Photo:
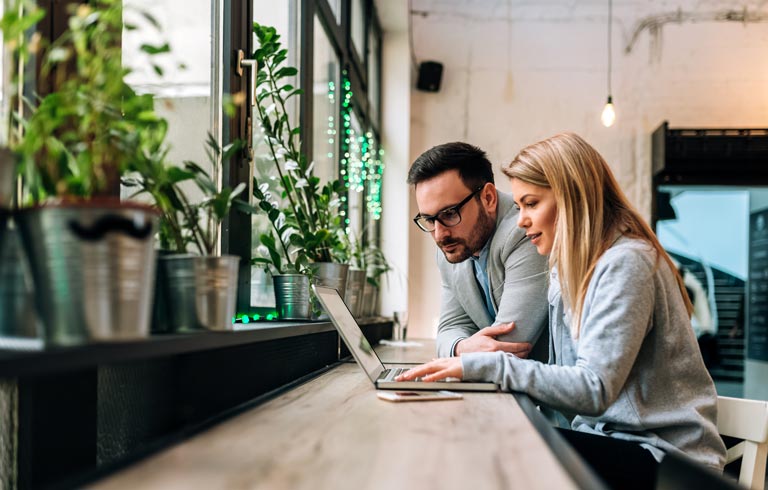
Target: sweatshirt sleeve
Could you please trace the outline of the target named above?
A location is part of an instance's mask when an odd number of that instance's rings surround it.
[[[521,391],[554,408],[589,416],[601,415],[618,397],[634,364],[644,339],[652,324],[655,293],[654,273],[655,265],[649,254],[638,250],[624,250],[618,253],[607,252],[600,260],[589,285],[582,314],[581,334],[577,342],[577,360],[574,366],[550,365],[509,355],[503,352],[466,354],[461,357],[464,380],[493,380],[508,391]],[[549,319],[553,324],[553,339],[560,335],[570,335],[568,328],[560,319]]]

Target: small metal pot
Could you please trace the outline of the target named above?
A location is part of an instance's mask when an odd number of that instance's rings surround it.
[[[353,316],[357,318],[361,316],[361,308],[363,304],[363,291],[366,280],[366,271],[361,269],[350,268],[347,277],[346,292],[344,298],[344,300]]]
[[[276,307],[280,320],[306,320],[310,319],[310,284],[308,276],[301,274],[279,274],[273,276]]]
[[[210,330],[232,330],[234,317],[236,312],[236,306],[240,257],[233,255],[194,257],[196,308],[198,320],[203,327]]]
[[[178,254],[165,251],[158,251],[156,274],[156,292],[153,310],[152,333],[173,333],[198,331],[203,329],[197,315],[197,306],[195,264],[195,256],[190,254]]]

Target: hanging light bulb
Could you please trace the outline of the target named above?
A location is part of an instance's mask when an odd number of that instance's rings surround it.
[[[601,117],[602,124],[606,127],[610,127],[614,124],[616,117],[614,106],[612,101],[612,97],[609,95],[607,99],[607,102],[602,112]]]
[[[608,0],[607,47],[608,60],[607,81],[608,94],[606,103],[601,114],[601,121],[605,127],[610,127],[615,123],[616,115],[612,99],[611,81],[612,67],[611,44],[612,6],[612,0]]]

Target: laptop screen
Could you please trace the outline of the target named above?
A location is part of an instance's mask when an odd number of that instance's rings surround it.
[[[312,288],[352,354],[374,383],[384,369],[383,365],[372,347],[364,336],[362,331],[336,289],[316,286],[312,285]]]

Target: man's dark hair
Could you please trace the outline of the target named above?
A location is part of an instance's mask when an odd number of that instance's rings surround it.
[[[422,153],[413,163],[408,174],[407,183],[414,186],[450,170],[458,170],[461,180],[468,188],[473,190],[489,182],[494,184],[494,178],[491,164],[484,151],[477,147],[463,142],[453,142],[436,146]]]

